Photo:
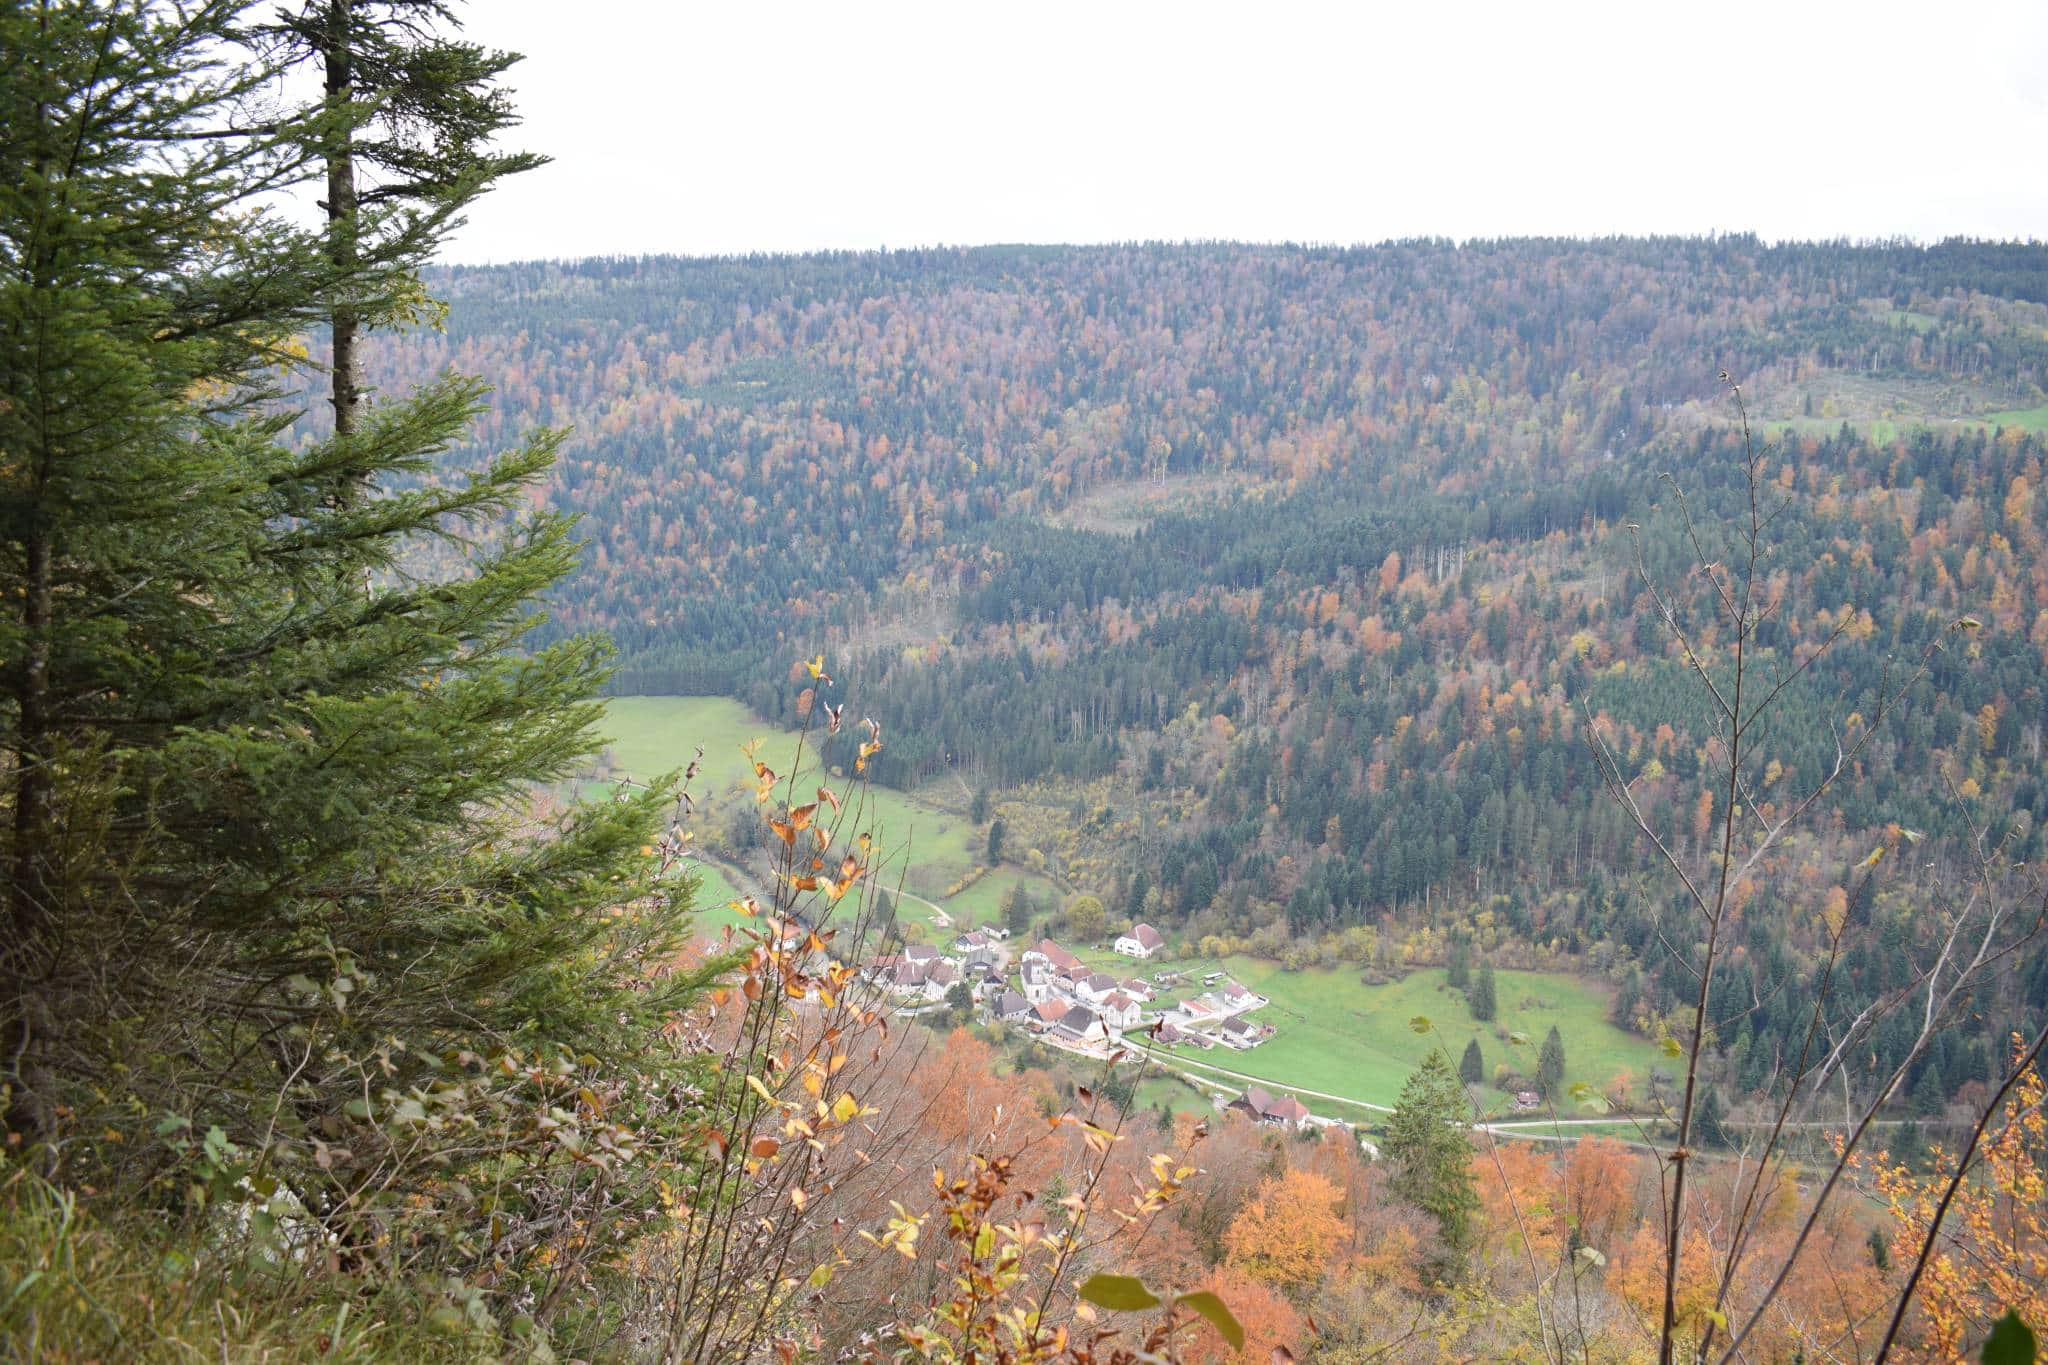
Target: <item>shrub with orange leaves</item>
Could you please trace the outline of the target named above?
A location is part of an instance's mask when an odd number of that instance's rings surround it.
[[[1875,1182],[1891,1217],[1891,1259],[1901,1268],[1916,1255],[1940,1215],[1938,1238],[1918,1288],[1914,1309],[1905,1322],[1908,1341],[1928,1358],[1957,1359],[2008,1309],[2030,1324],[2048,1323],[2048,1162],[2048,1117],[2042,1113],[2045,1084],[2031,1065],[2016,1079],[1998,1118],[1988,1126],[1973,1162],[1974,1172],[1958,1185],[1944,1217],[1937,1213],[1955,1166],[1936,1148],[1933,1176],[1918,1176],[1905,1167],[1882,1160],[1876,1163]]]
[[[1229,1265],[1213,1268],[1199,1286],[1222,1299],[1245,1332],[1243,1347],[1233,1349],[1216,1330],[1198,1323],[1192,1336],[1185,1342],[1183,1359],[1193,1365],[1267,1365],[1278,1358],[1276,1351],[1298,1349],[1305,1335],[1303,1319],[1288,1299],[1269,1283]]]
[[[1301,1293],[1321,1278],[1350,1234],[1338,1211],[1342,1194],[1330,1180],[1309,1170],[1293,1169],[1262,1182],[1253,1198],[1243,1206],[1225,1234],[1226,1264],[1241,1275],[1291,1293]]]

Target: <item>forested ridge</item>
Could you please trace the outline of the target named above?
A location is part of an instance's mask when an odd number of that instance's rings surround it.
[[[1417,492],[1540,487],[1634,448],[1714,396],[1719,369],[1788,394],[1814,374],[1905,376],[1932,390],[1915,398],[1946,417],[2034,404],[2048,366],[2039,247],[1781,247],[1723,238],[1593,242],[1409,243],[1348,251],[1228,246],[982,249],[737,260],[606,260],[452,270],[432,282],[451,299],[447,330],[384,340],[367,359],[369,384],[393,392],[448,365],[493,374],[498,392],[476,439],[481,448],[536,418],[577,429],[547,498],[588,518],[590,580],[558,607],[560,625],[605,624],[644,671],[626,681],[657,690],[725,690],[765,653],[759,611],[808,638],[818,615],[842,624],[858,617],[852,593],[902,581],[988,523],[1046,514],[1115,482],[1207,472],[1298,486],[1329,474],[1396,504]],[[1974,269],[1990,294],[1954,285]]]
[[[1881,726],[1814,832],[1750,884],[1748,991],[1727,994],[1728,1082],[1751,1087],[1783,1061],[1821,916],[1878,830],[1903,826],[1932,841],[1870,896],[1893,944],[1913,939],[1918,906],[1957,879],[1973,819],[2018,862],[2039,854],[2041,686],[2048,628],[2039,437],[1989,414],[2039,405],[2048,368],[2048,250],[2032,244],[1768,244],[1742,238],[1398,243],[1355,249],[1190,245],[945,250],[719,260],[632,259],[448,270],[448,327],[385,341],[369,362],[374,382],[396,389],[448,363],[500,376],[483,438],[539,420],[576,428],[544,501],[582,516],[587,569],[554,606],[554,628],[604,627],[620,642],[624,692],[728,692],[785,719],[787,659],[827,650],[840,690],[889,730],[876,777],[909,788],[945,772],[1027,797],[1012,819],[1055,808],[1072,879],[1215,946],[1395,971],[1464,942],[1511,959],[1593,964],[1618,984],[1617,1020],[1656,1036],[1684,1009],[1686,969],[1654,948],[1679,908],[1645,887],[1643,845],[1603,787],[1587,731],[1610,734],[1647,806],[1677,842],[1700,849],[1715,811],[1689,797],[1711,756],[1709,718],[1643,582],[1697,597],[1681,501],[1712,541],[1743,506],[1745,438],[1726,384],[1738,384],[1772,495],[1770,588],[1783,602],[1754,640],[1761,667],[1791,668],[1824,639],[1830,647],[1780,698],[1768,742],[1778,791],[1812,780],[1865,715]],[[1932,1061],[1944,1091],[1988,1076],[2002,1021],[1948,1036]],[[1859,1001],[1901,983],[1908,957],[1874,948],[1846,964]],[[2048,999],[2042,964],[2015,966],[2015,1000]],[[1966,615],[1983,628],[1950,648],[1943,631]]]

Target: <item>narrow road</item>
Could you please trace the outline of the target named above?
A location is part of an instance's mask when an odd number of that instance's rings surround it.
[[[1271,1087],[1299,1096],[1324,1099],[1379,1113],[1392,1113],[1392,1107],[1346,1096],[1308,1089],[1174,1055],[1143,1053],[1150,1064],[1177,1073],[1198,1084],[1215,1085],[1214,1077],[1183,1069],[1192,1067],[1233,1079]],[[1624,1119],[1603,1118],[1539,1119],[1473,1123],[1471,1129],[1492,1135],[1523,1140],[1563,1142],[1576,1140],[1576,1136],[1554,1130],[1562,1128],[1608,1126],[1628,1122]],[[1656,1150],[1652,1144],[1629,1138],[1617,1138],[1625,1145],[1646,1150]]]
[[[1170,1069],[1192,1067],[1242,1081],[1267,1086],[1272,1086],[1300,1096],[1320,1098],[1380,1113],[1392,1113],[1392,1107],[1359,1100],[1351,1097],[1308,1089],[1190,1059],[1176,1054],[1171,1056],[1148,1052],[1144,1054],[1151,1063]],[[1205,1078],[1190,1074],[1190,1079],[1201,1080]]]

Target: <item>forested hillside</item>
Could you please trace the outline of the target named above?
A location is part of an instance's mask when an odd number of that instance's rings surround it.
[[[1127,481],[1211,475],[1231,486],[1338,489],[1405,517],[1419,496],[1442,500],[1424,524],[1434,543],[1516,541],[1581,524],[1592,502],[1563,494],[1562,481],[1635,455],[1661,433],[1714,419],[1721,369],[1748,385],[1764,413],[1815,427],[1836,416],[1936,421],[2035,406],[2048,379],[2048,253],[2034,247],[1777,247],[1727,239],[1602,242],[1408,243],[1352,251],[1224,246],[938,251],[738,261],[623,260],[459,270],[433,282],[452,302],[446,331],[387,341],[369,358],[368,382],[394,391],[447,366],[493,374],[498,394],[476,440],[483,449],[532,420],[573,424],[577,432],[547,498],[590,519],[591,570],[558,611],[562,627],[606,626],[636,666],[621,685],[655,691],[732,690],[776,649],[763,625],[809,640],[826,624],[857,649],[900,615],[867,616],[874,590],[973,588],[1013,529]],[[930,644],[982,621],[952,615],[911,643]]]
[[[1397,970],[1464,944],[1511,961],[1589,964],[1618,985],[1617,1021],[1657,1037],[1688,999],[1687,967],[1654,946],[1677,926],[1671,894],[1644,882],[1645,846],[1602,784],[1588,734],[1606,734],[1652,821],[1697,853],[1716,825],[1697,780],[1714,761],[1706,705],[1640,577],[1697,605],[1704,590],[1676,495],[1712,543],[1747,503],[1737,383],[1772,498],[1767,584],[1781,604],[1754,638],[1754,667],[1805,670],[1775,701],[1765,801],[1813,782],[1857,725],[1879,725],[1809,836],[1755,869],[1738,990],[1719,1038],[1735,1086],[1771,1075],[1796,1032],[1798,980],[1873,833],[1899,826],[1931,840],[1868,894],[1884,930],[1845,964],[1860,1000],[1904,981],[1923,908],[1969,868],[1972,821],[2015,862],[2039,856],[2042,667],[2048,638],[2040,441],[2048,363],[2048,248],[1977,244],[1779,246],[1729,239],[1403,243],[1349,250],[1217,245],[941,251],[740,260],[621,260],[450,271],[447,331],[387,340],[370,360],[373,382],[397,390],[448,364],[500,377],[482,443],[540,420],[576,428],[543,500],[583,516],[587,570],[555,606],[555,629],[606,628],[623,649],[622,692],[726,692],[786,718],[788,660],[825,650],[840,689],[890,734],[875,775],[909,788],[948,771],[996,792],[1016,856],[1049,856],[1071,881],[1222,950]],[[2006,1017],[1951,1034],[1921,1067],[1946,1091],[1988,1077]],[[2014,966],[2015,1000],[2048,997],[2041,963]],[[1982,624],[1963,641],[1943,633],[1965,615]]]

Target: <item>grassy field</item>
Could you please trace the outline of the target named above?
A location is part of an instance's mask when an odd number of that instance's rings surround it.
[[[1529,1045],[1513,1047],[1471,1016],[1462,993],[1446,987],[1442,970],[1421,970],[1389,985],[1365,986],[1350,972],[1323,970],[1288,973],[1272,963],[1237,956],[1220,963],[1237,980],[1273,1002],[1252,1017],[1276,1027],[1278,1036],[1247,1053],[1216,1049],[1189,1057],[1271,1081],[1391,1105],[1410,1071],[1440,1042],[1456,1059],[1470,1039],[1479,1038],[1488,1074],[1502,1061],[1525,1074],[1533,1073],[1542,1039],[1551,1026],[1558,1027],[1566,1052],[1568,1082],[1584,1081],[1603,1089],[1623,1067],[1632,1074],[1638,1094],[1662,1057],[1655,1046],[1606,1023],[1607,996],[1600,987],[1567,973],[1498,972],[1499,1030],[1527,1033]],[[1409,1025],[1416,1016],[1427,1016],[1436,1027],[1433,1035],[1416,1034]]]
[[[1939,319],[1933,315],[1921,312],[1891,308],[1877,319],[1890,325],[1921,333],[1929,332],[1939,325]]]
[[[1000,921],[1002,900],[1012,887],[1022,886],[1028,888],[1036,904],[1042,908],[1050,908],[1059,904],[1065,895],[1058,886],[1047,879],[1021,869],[1003,867],[990,872],[968,888],[942,902],[952,916],[963,924],[981,925]]]
[[[1885,445],[1898,439],[1900,426],[1889,418],[1851,417],[1798,417],[1759,421],[1753,424],[1763,437],[1806,437],[1826,438],[1836,435],[1845,424],[1874,444]]]
[[[2048,433],[2048,404],[2029,409],[2000,411],[1988,414],[1984,420],[1993,425],[2019,427],[2031,433],[2040,434]]]
[[[605,752],[617,769],[640,781],[685,768],[700,744],[705,752],[692,792],[697,801],[699,838],[737,804],[753,805],[754,773],[741,746],[758,738],[757,756],[786,782],[795,767],[795,795],[798,805],[813,799],[816,788],[828,782],[848,800],[841,822],[872,833],[894,862],[923,869],[943,887],[972,866],[973,829],[964,818],[918,804],[894,790],[878,786],[848,794],[843,781],[823,772],[807,748],[800,753],[798,735],[766,723],[735,700],[712,697],[621,697],[609,702],[605,730],[612,737]]]
[[[610,737],[602,754],[613,772],[643,781],[686,768],[700,745],[705,752],[691,789],[697,812],[687,823],[700,847],[720,848],[724,823],[737,808],[754,809],[754,772],[741,746],[759,739],[758,758],[786,780],[793,765],[797,766],[796,803],[812,800],[816,788],[827,781],[848,800],[841,827],[872,832],[886,856],[880,871],[882,884],[893,888],[901,875],[904,888],[941,904],[958,923],[982,924],[997,919],[1002,895],[1012,884],[1027,883],[1041,903],[1056,902],[1061,893],[1053,883],[1018,869],[999,868],[952,898],[942,893],[974,865],[986,837],[961,814],[943,810],[879,785],[847,794],[845,781],[823,773],[807,748],[799,759],[799,735],[766,723],[741,704],[725,697],[633,697],[612,698],[603,731]],[[737,893],[710,868],[699,905],[721,905]]]

